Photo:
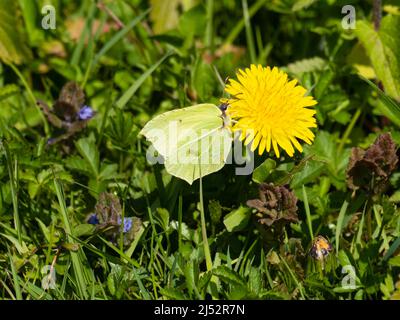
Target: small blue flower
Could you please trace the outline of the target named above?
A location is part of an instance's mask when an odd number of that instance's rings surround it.
[[[95,111],[90,107],[85,105],[85,106],[82,107],[78,113],[78,116],[80,120],[87,120],[93,118],[94,114],[95,116]]]
[[[99,224],[99,221],[96,214],[94,213],[92,213],[89,217],[87,221],[90,224],[94,224],[92,225]]]
[[[122,227],[123,229],[123,233],[127,233],[132,227],[132,221],[133,221],[132,217],[127,217],[129,218],[124,218],[124,223]],[[121,225],[121,219],[122,218],[118,217],[118,224]]]

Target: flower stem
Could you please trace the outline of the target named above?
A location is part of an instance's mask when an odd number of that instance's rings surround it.
[[[207,271],[210,271],[212,268],[212,261],[210,253],[210,249],[209,247],[206,229],[205,215],[204,212],[203,197],[202,178],[200,173],[200,208],[201,222],[202,234],[204,250],[205,257],[206,261]]]
[[[346,143],[346,142],[358,119],[361,114],[361,108],[358,108],[353,116],[353,117],[350,123],[346,129],[342,137],[339,145],[337,150],[337,154],[340,154],[343,149],[343,148]]]
[[[373,15],[374,27],[376,31],[378,31],[380,27],[380,25],[382,14],[382,1],[380,0],[374,0],[373,3]]]

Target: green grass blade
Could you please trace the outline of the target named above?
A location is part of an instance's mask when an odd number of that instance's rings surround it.
[[[81,260],[79,258],[79,252],[70,251],[73,267],[77,282],[79,293],[82,298],[87,299],[88,297],[84,273],[84,267]],[[62,219],[67,236],[67,240],[70,242],[73,242],[72,233],[72,228],[69,221],[67,210],[65,203],[65,199],[61,184],[57,179],[54,179],[54,184],[60,208],[60,212],[62,216]]]
[[[256,53],[253,36],[251,24],[249,11],[248,8],[247,0],[242,0],[243,13],[243,17],[244,21],[246,34],[247,46],[249,50],[250,55],[250,59],[252,63],[256,63]]]
[[[207,23],[205,35],[205,44],[208,49],[212,52],[213,50],[213,18],[214,4],[214,0],[207,0]]]
[[[380,100],[383,102],[383,106],[379,107],[380,111],[398,126],[400,126],[400,103],[398,102],[397,102],[384,92],[370,80],[362,76],[359,77],[373,88],[372,89],[376,91]]]
[[[299,289],[300,295],[301,295],[302,299],[305,299],[304,289],[302,284],[300,283],[292,270],[283,257],[280,257],[280,259],[283,263],[285,267],[288,271],[291,277],[295,283],[298,289]]]
[[[343,228],[343,224],[345,216],[346,211],[348,206],[348,202],[346,201],[344,201],[344,202],[339,213],[338,219],[336,227],[335,240],[336,249],[336,253],[337,255],[339,251],[340,241],[340,236]]]
[[[96,65],[101,57],[105,54],[117,43],[132,29],[149,14],[150,10],[151,9],[148,9],[134,19],[122,29],[118,32],[109,40],[105,43],[105,44],[96,55],[94,58],[93,62],[92,67],[96,66]]]
[[[306,212],[307,224],[309,231],[311,241],[313,241],[314,237],[312,226],[312,221],[311,216],[310,209],[308,201],[307,193],[304,185],[303,184],[302,189],[304,201],[304,207]]]
[[[168,57],[172,55],[172,52],[168,52],[158,61],[153,65],[136,80],[131,86],[122,96],[116,103],[116,106],[121,109],[124,108],[127,103],[132,97],[144,82]]]
[[[91,2],[86,19],[86,21],[84,29],[81,34],[79,41],[73,52],[71,60],[71,65],[79,65],[79,64],[85,44],[85,43],[87,36],[92,29],[92,24],[94,15],[97,9],[95,1],[91,1]]]
[[[392,244],[387,252],[384,257],[383,260],[386,261],[393,255],[400,246],[400,237],[398,237]]]
[[[245,23],[243,19],[241,19],[232,30],[229,34],[224,43],[224,45],[231,44],[234,42],[234,41],[238,36],[244,27]],[[264,4],[267,0],[259,0],[254,4],[252,5],[248,11],[248,16],[249,18],[253,17]]]
[[[183,253],[182,252],[182,222],[183,210],[183,206],[182,208],[183,202],[182,194],[181,191],[179,195],[178,212],[178,246],[179,252]]]
[[[17,300],[21,300],[23,299],[21,289],[19,283],[19,277],[18,275],[13,261],[10,252],[8,254],[10,263],[13,280],[14,288],[15,292],[15,296]]]
[[[7,166],[10,182],[10,186],[13,208],[14,227],[16,228],[19,245],[22,243],[22,228],[19,215],[18,203],[17,180],[17,163],[18,165],[17,159],[14,159],[15,163],[15,167],[12,162],[13,162],[10,151],[6,142],[1,142],[0,140],[0,145],[4,151],[6,158]]]
[[[200,203],[200,211],[201,223],[202,237],[206,262],[207,271],[211,271],[211,270],[213,266],[208,240],[206,228],[205,214],[204,210],[203,199],[203,192],[202,179],[200,166],[199,165],[200,175],[199,185]]]

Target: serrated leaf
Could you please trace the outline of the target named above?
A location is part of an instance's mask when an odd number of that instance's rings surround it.
[[[173,300],[186,300],[187,298],[180,290],[172,288],[161,288],[160,291],[161,294],[166,297]]]
[[[213,275],[217,276],[222,281],[228,284],[236,286],[236,285],[245,286],[245,282],[243,278],[236,272],[230,269],[226,266],[221,265],[212,270]]]
[[[199,278],[198,287],[201,290],[207,286],[211,279],[212,275],[212,273],[210,272],[206,272]]]
[[[288,71],[292,73],[297,75],[301,75],[303,73],[316,71],[323,70],[325,67],[327,63],[325,60],[319,57],[314,57],[312,58],[304,59],[296,61],[287,65],[287,67]]]
[[[396,99],[400,99],[400,38],[398,34],[400,27],[400,16],[388,15],[381,20],[381,27],[379,31],[375,31],[371,24],[362,20],[357,22],[357,28],[355,29],[355,33],[365,48],[378,77],[382,82],[387,93]]]

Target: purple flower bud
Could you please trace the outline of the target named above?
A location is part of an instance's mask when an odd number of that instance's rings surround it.
[[[95,115],[95,111],[90,107],[85,105],[85,106],[82,107],[78,113],[78,116],[80,120],[86,120],[90,119]]]
[[[94,213],[92,213],[89,217],[87,221],[90,224],[94,224],[92,225],[99,224],[99,221],[96,214]]]

